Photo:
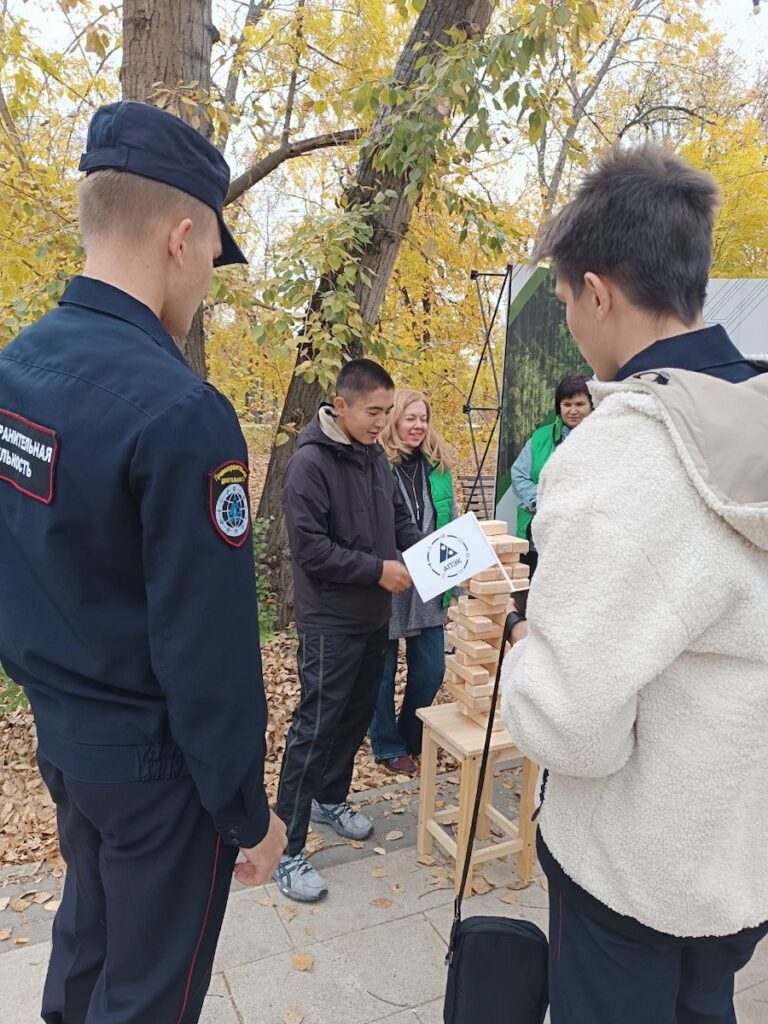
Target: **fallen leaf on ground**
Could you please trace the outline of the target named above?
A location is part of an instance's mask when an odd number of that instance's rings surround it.
[[[386,855],[386,850],[380,847],[375,847],[373,850],[374,853],[378,855],[382,856]]]
[[[299,910],[295,907],[291,906],[287,906],[281,909],[282,916],[289,922],[295,919],[299,915]]]
[[[348,843],[352,848],[359,849],[365,849],[365,842],[358,840],[352,840]]]
[[[12,928],[5,928],[0,931],[0,942],[7,941],[11,936],[12,932]]]
[[[391,891],[394,895],[399,895],[403,894],[404,890],[399,884],[395,884],[390,887]]]
[[[454,883],[447,877],[434,879],[431,885],[431,890],[436,890],[449,889],[453,888]]]
[[[392,906],[392,900],[385,898],[379,898],[371,901],[371,905],[381,909],[386,909]]]
[[[504,788],[509,789],[513,789],[514,787],[514,781],[510,779],[505,779],[502,784]]]
[[[405,832],[401,831],[395,830],[390,832],[385,836],[386,841],[396,841],[403,838]]]
[[[506,904],[515,904],[517,899],[514,892],[508,892],[501,894],[497,894],[497,898],[502,902]]]
[[[21,913],[28,909],[31,904],[29,901],[16,897],[18,898],[11,899],[9,903],[10,909],[17,913]]]
[[[306,972],[313,970],[315,962],[314,957],[310,954],[294,953],[291,958],[291,966],[295,971]]]
[[[8,908],[10,901],[10,897],[2,897],[0,900],[0,912],[2,912]]]
[[[435,809],[441,809],[446,806],[445,805],[445,801],[441,800],[436,800],[434,805]]]
[[[377,878],[382,878],[386,877],[386,872],[380,868],[376,868],[371,871],[372,877]]]
[[[488,880],[483,876],[478,876],[473,880],[472,887],[473,894],[484,895],[493,890],[494,886],[488,882]]]
[[[549,885],[548,880],[546,877],[539,879],[539,884],[544,891],[547,892],[549,891]]]
[[[33,898],[33,901],[35,904],[42,905],[50,901],[53,897],[55,893],[49,892],[37,892]]]
[[[417,863],[426,866],[432,866],[436,864],[436,861],[434,857],[429,855],[422,855],[417,858]]]
[[[506,887],[511,890],[522,890],[528,888],[532,884],[530,880],[517,879],[509,883],[508,883]]]
[[[16,945],[25,945],[29,943],[29,937],[19,937],[14,940]]]
[[[59,908],[62,900],[56,899],[52,899],[44,904],[46,910],[54,914]]]
[[[257,904],[265,907],[272,908],[276,906],[275,902],[269,897],[264,897],[257,900]]]
[[[283,1019],[283,1024],[303,1024],[305,1018],[303,1011],[297,1008],[291,1008],[285,1015]]]
[[[314,833],[309,835],[305,844],[305,847],[308,857],[319,851],[325,846],[325,839],[319,835]]]

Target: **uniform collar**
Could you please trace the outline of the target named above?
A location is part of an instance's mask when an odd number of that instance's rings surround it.
[[[744,357],[733,344],[721,324],[657,341],[631,358],[616,374],[614,380],[622,381],[638,373],[656,369],[673,368],[705,372],[728,365],[744,363]]]
[[[59,301],[59,305],[73,305],[97,311],[111,317],[122,320],[136,327],[148,335],[163,349],[186,365],[186,361],[172,337],[149,307],[120,289],[101,281],[83,276],[76,276],[69,283]]]

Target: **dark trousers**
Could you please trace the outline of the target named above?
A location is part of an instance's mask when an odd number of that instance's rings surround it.
[[[287,737],[281,772],[276,813],[286,823],[288,834],[287,854],[293,856],[301,852],[306,841],[313,797],[321,803],[335,804],[344,801],[349,793],[355,757],[372,719],[388,643],[388,627],[374,633],[359,635],[333,635],[299,634],[298,668],[301,687],[301,701],[296,711]]]
[[[445,672],[445,634],[442,626],[423,629],[418,635],[405,638],[407,671],[406,688],[399,716],[395,715],[395,682],[400,640],[389,641],[373,722],[370,728],[370,739],[375,758],[381,762],[408,754],[421,755],[423,725],[416,715],[417,709],[431,706],[442,683]]]
[[[768,931],[768,924],[729,938],[690,942],[649,943],[626,937],[576,910],[557,892],[550,891],[550,936],[549,989],[552,1024],[737,1024],[733,1006],[734,975],[748,963],[758,942]]]
[[[67,870],[62,901],[53,925],[53,947],[43,997],[42,1017],[46,1024],[193,1024],[198,1021],[210,981],[213,958],[225,909],[237,850],[221,842],[190,778],[117,784],[80,782],[66,776],[40,755],[39,767],[57,808],[60,843]]]

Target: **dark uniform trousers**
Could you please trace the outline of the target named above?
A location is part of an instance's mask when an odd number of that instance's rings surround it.
[[[550,883],[550,925],[549,992],[552,1024],[737,1024],[733,1005],[734,975],[749,962],[759,941],[768,933],[768,923],[722,939],[660,942],[641,941],[620,933],[574,908]]]
[[[53,926],[53,948],[44,992],[42,1016],[46,1024],[193,1024],[198,1021],[211,975],[213,959],[226,905],[237,848],[223,845],[190,777],[125,783],[80,782],[68,777],[39,754],[40,770],[57,807],[60,842],[67,869],[63,898]]]
[[[322,803],[338,804],[348,796],[353,773],[354,759],[371,723],[382,675],[388,642],[388,625],[374,633],[357,635],[299,634],[298,666],[301,689],[301,700],[288,734],[282,766],[276,813],[286,824],[288,835],[287,855],[294,856],[301,852],[306,841],[312,797]]]

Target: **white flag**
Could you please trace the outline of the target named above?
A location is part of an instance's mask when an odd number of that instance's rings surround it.
[[[498,564],[497,556],[481,527],[474,513],[470,512],[460,517],[426,537],[403,553],[403,558],[414,582],[415,587],[422,601],[426,602],[488,568]]]

